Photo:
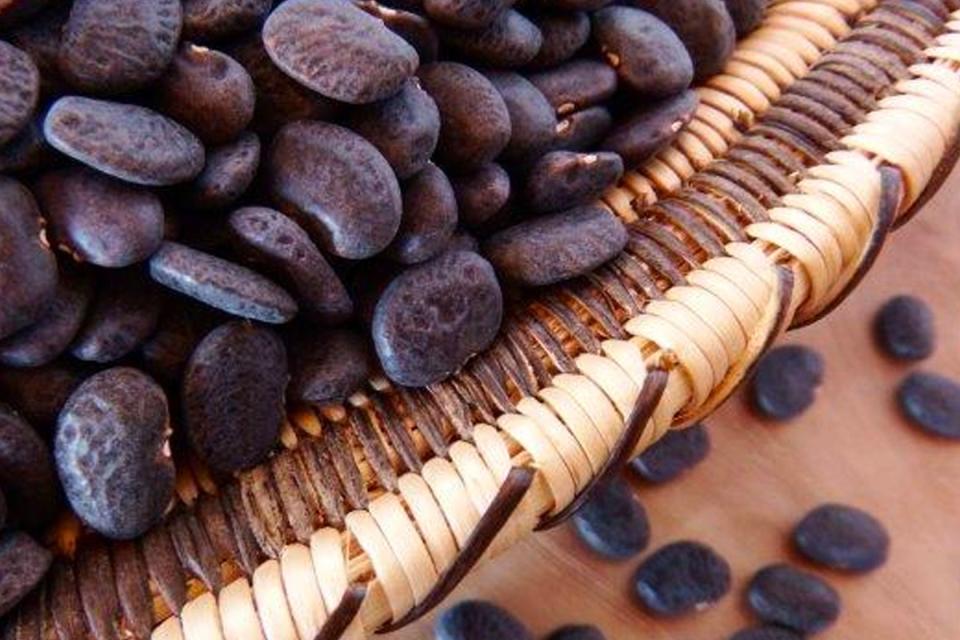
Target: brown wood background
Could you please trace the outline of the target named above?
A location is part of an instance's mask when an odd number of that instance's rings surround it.
[[[661,488],[636,487],[649,515],[653,534],[650,550],[675,539],[698,539],[715,547],[730,561],[735,577],[733,589],[715,608],[675,621],[654,619],[632,604],[629,579],[642,556],[619,565],[598,560],[579,545],[569,526],[527,539],[471,575],[442,606],[467,598],[483,598],[497,602],[521,617],[538,636],[564,623],[589,622],[598,625],[610,639],[722,640],[751,620],[743,605],[743,589],[752,573],[767,563],[796,558],[785,543],[793,522],[822,501],[844,502],[869,510],[888,526],[892,539],[890,561],[868,577],[851,577],[821,572],[842,594],[844,609],[838,624],[817,637],[829,640],[952,640],[960,638],[960,443],[932,439],[913,430],[898,415],[893,394],[900,378],[916,367],[960,378],[960,187],[959,169],[914,221],[894,234],[860,288],[833,314],[816,325],[788,334],[783,341],[810,344],[824,353],[828,372],[814,408],[791,424],[766,423],[752,416],[738,393],[709,422],[714,449],[707,460],[686,477]],[[921,296],[935,308],[940,346],[932,358],[915,366],[887,361],[871,344],[870,321],[874,311],[886,298],[905,291]],[[432,638],[431,624],[437,612],[415,625],[389,636],[390,640]]]

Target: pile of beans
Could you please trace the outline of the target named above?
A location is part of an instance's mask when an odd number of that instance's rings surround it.
[[[8,527],[0,539],[0,615],[42,576],[50,556],[26,534],[50,523],[64,499],[85,525],[110,538],[135,538],[164,516],[175,493],[170,439],[190,447],[216,473],[232,473],[258,464],[276,447],[287,402],[320,405],[344,400],[380,368],[396,385],[424,386],[446,378],[495,339],[507,299],[586,273],[620,253],[628,239],[622,223],[596,200],[631,166],[667,145],[698,104],[690,83],[720,71],[737,38],[758,24],[765,0],[384,0],[149,0],[6,0],[0,7],[0,398],[0,510]]]

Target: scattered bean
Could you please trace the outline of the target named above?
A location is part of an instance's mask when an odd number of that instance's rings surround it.
[[[814,562],[830,568],[853,572],[866,572],[874,570],[886,562],[889,546],[889,536],[883,525],[867,512],[856,508],[838,504],[824,504],[810,511],[794,528],[792,538],[794,545],[799,552]]]
[[[803,637],[790,630],[784,628],[773,626],[760,626],[741,630],[730,637],[729,640],[802,640]]]
[[[929,307],[920,299],[910,295],[900,295],[890,299],[881,307],[874,319],[874,334],[879,345],[889,356],[901,360],[923,360],[933,353],[936,343],[933,314]]]
[[[752,578],[747,591],[747,602],[752,611],[764,622],[783,626],[803,634],[812,634],[820,632],[834,623],[840,614],[841,604],[839,595],[829,584],[813,574],[802,571],[784,564],[775,564],[762,569]]]
[[[446,610],[437,618],[434,628],[436,640],[492,640],[496,639],[525,640],[534,640],[531,634],[521,622],[505,610],[491,603],[477,600],[469,600],[461,602]]]
[[[606,640],[606,636],[597,628],[591,625],[569,625],[560,628],[552,632],[545,640]]]
[[[729,591],[731,583],[730,565],[715,551],[701,542],[681,541],[664,546],[648,557],[639,567],[634,577],[635,591],[640,601],[650,612],[660,616],[673,617],[701,610],[715,603]]]
[[[647,482],[657,484],[665,483],[677,478],[705,459],[710,450],[710,440],[708,431],[703,424],[696,424],[687,428],[670,430],[657,442],[631,461],[630,469]]]
[[[960,384],[949,378],[933,373],[919,371],[909,374],[901,383],[897,392],[897,399],[901,412],[910,423],[927,433],[944,438],[960,439]]]
[[[593,489],[587,502],[577,511],[572,520],[580,539],[594,552],[608,559],[617,560],[627,559],[639,553],[649,544],[650,534],[650,527],[646,512],[639,500],[635,496],[630,486],[622,479],[616,478]]]
[[[750,389],[753,406],[760,414],[774,420],[788,420],[801,414],[811,406],[815,398],[816,391],[823,379],[824,364],[822,358],[816,351],[802,345],[789,345],[775,348],[761,358],[756,368]]]

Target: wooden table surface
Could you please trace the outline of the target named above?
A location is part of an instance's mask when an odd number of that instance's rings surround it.
[[[915,367],[960,377],[960,220],[960,170],[956,172],[917,218],[889,239],[873,270],[845,304],[817,325],[788,334],[782,341],[812,345],[826,357],[826,379],[813,408],[790,424],[763,423],[748,411],[741,393],[731,399],[708,423],[714,449],[706,461],[681,480],[658,488],[635,485],[651,521],[652,541],[647,551],[679,539],[697,539],[712,545],[728,559],[734,572],[733,590],[715,607],[679,620],[659,620],[644,613],[630,599],[630,576],[643,556],[618,564],[599,560],[582,547],[568,525],[547,534],[535,534],[472,574],[442,606],[467,598],[490,599],[517,614],[539,637],[560,624],[579,622],[596,623],[609,639],[722,640],[751,620],[743,605],[743,591],[751,574],[766,564],[788,560],[802,564],[786,543],[791,527],[807,510],[825,501],[843,502],[869,510],[888,526],[892,540],[889,563],[871,575],[855,577],[820,571],[841,594],[844,610],[837,624],[816,638],[831,640],[952,640],[960,638],[960,444],[924,436],[906,424],[897,412],[894,395],[899,380]],[[869,323],[873,313],[889,296],[908,292],[924,297],[935,310],[939,340],[935,355],[916,366],[886,360],[872,345]],[[390,640],[429,639],[435,614],[391,636]]]

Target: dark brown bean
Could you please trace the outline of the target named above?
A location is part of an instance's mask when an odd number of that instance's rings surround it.
[[[448,245],[458,221],[458,211],[456,195],[446,174],[432,163],[428,163],[425,168],[402,185],[403,197],[403,215],[399,231],[387,251],[390,257],[404,264],[412,264],[426,260],[438,254]]]
[[[630,462],[630,469],[643,480],[655,484],[666,483],[679,477],[704,460],[710,451],[710,439],[708,431],[702,423],[680,429],[672,429],[659,440]]]
[[[349,318],[353,310],[352,302],[338,276],[323,257],[304,230],[291,219],[272,209],[261,207],[245,207],[235,211],[230,215],[228,225],[238,252],[249,260],[262,265],[279,278],[289,283],[295,292],[302,311],[314,319],[324,323],[333,324],[341,322]]]
[[[0,172],[16,174],[34,172],[52,163],[53,150],[46,142],[42,129],[42,123],[35,120],[30,120],[13,139],[0,148]]]
[[[387,376],[397,384],[409,386],[422,386],[441,380],[455,371],[473,354],[487,347],[496,336],[502,318],[503,304],[501,291],[492,267],[476,253],[459,251],[445,253],[429,261],[409,268],[389,284],[377,303],[372,322],[373,341],[382,366]]]
[[[616,70],[622,83],[641,94],[652,97],[666,97],[679,93],[689,86],[693,77],[693,64],[682,42],[666,24],[649,13],[631,7],[613,6],[598,11],[592,15],[593,34],[605,59]]]
[[[50,567],[53,555],[24,532],[9,530],[0,532],[0,618],[11,610],[38,585]],[[13,620],[9,622],[10,626],[14,624]]]
[[[535,57],[542,43],[542,36],[537,26],[519,12],[509,9],[496,18],[491,24],[481,29],[470,30],[460,29],[442,29],[439,34],[442,42],[466,58],[480,64],[503,68],[514,68],[524,66]]]
[[[400,179],[409,178],[425,167],[436,148],[440,133],[440,115],[435,102],[419,85],[416,80],[410,79],[395,96],[375,103],[350,110],[346,124],[375,146],[383,155]]]
[[[119,367],[100,372],[87,380],[71,395],[59,417],[54,445],[56,464],[68,502],[84,523],[110,538],[129,539],[140,535],[162,518],[174,495],[174,466],[170,456],[168,439],[171,434],[166,396],[163,391],[150,377],[133,368]]]
[[[456,28],[471,29],[478,29],[488,26],[500,15],[516,2],[516,0],[423,0],[423,7],[431,19],[441,24]]]
[[[255,33],[241,41],[229,50],[230,55],[243,65],[252,79],[256,88],[256,102],[254,116],[254,128],[260,133],[271,134],[289,121],[304,119],[327,119],[335,115],[339,108],[339,103],[318,94],[303,86],[285,74],[274,65],[263,46],[259,33]]]
[[[134,187],[87,168],[74,167],[45,174],[36,182],[35,193],[48,221],[51,241],[60,249],[69,253],[75,260],[105,267],[116,268],[128,266],[145,260],[157,250],[163,238],[164,210],[159,198],[147,189]]]
[[[31,57],[40,74],[40,93],[44,96],[50,96],[63,92],[66,84],[60,72],[58,58],[63,27],[66,22],[69,12],[69,6],[59,6],[55,4],[34,17],[29,21],[8,32],[6,36],[12,44],[26,53]]]
[[[889,535],[883,525],[869,513],[857,508],[839,504],[828,503],[819,506],[807,513],[795,527],[792,534],[793,546],[803,555],[812,561],[829,568],[851,572],[869,572],[883,565],[887,558],[890,542]]]
[[[50,144],[65,154],[100,171],[129,182],[146,185],[169,185],[193,179],[202,170],[204,163],[204,148],[198,139],[184,127],[155,112],[143,107],[76,96],[58,99],[49,110],[44,123],[44,133]]]
[[[421,65],[436,61],[439,51],[439,39],[430,21],[419,13],[386,7],[373,0],[361,0],[358,5],[364,10],[383,21],[388,28],[402,38],[416,50]],[[417,9],[422,12],[422,6]]]
[[[763,568],[751,579],[747,592],[747,605],[762,621],[786,627],[804,634],[812,634],[820,632],[833,624],[839,616],[841,608],[840,596],[830,585],[814,574],[802,571],[785,564],[777,564]]]
[[[371,374],[371,356],[366,337],[348,329],[317,330],[303,331],[294,339],[290,349],[291,359],[291,378],[287,393],[288,398],[295,402],[317,405],[344,401],[364,384]]]
[[[392,32],[379,20],[348,2],[328,2],[324,0],[287,0],[271,13],[263,27],[263,42],[270,57],[280,69],[305,86],[327,97],[353,104],[369,103],[389,97],[400,89],[404,81],[414,73],[418,64],[417,52],[401,38]]]
[[[606,136],[613,124],[613,119],[608,109],[602,106],[595,106],[572,113],[558,123],[554,139],[557,150],[585,151],[596,147]]]
[[[890,299],[881,307],[874,318],[874,335],[879,346],[890,356],[899,360],[915,361],[925,359],[933,353],[936,345],[936,336],[933,313],[921,299],[908,295],[900,295]]]
[[[18,274],[16,278],[3,278],[0,282],[0,299],[4,300],[0,308],[0,338],[8,336],[39,319],[54,296],[57,284],[57,270],[56,261],[46,242],[42,232],[40,214],[33,196],[25,187],[15,180],[0,176],[0,273]]]
[[[555,283],[589,272],[619,254],[627,244],[627,232],[619,219],[602,206],[586,205],[523,222],[492,235],[483,245],[483,253],[493,264],[502,278],[527,286],[538,286]]]
[[[0,369],[0,396],[8,400],[19,413],[45,437],[49,435],[61,409],[70,394],[83,381],[83,371],[74,363],[67,361],[59,361],[45,366],[21,369]]]
[[[220,316],[208,307],[185,300],[165,300],[156,332],[140,346],[140,356],[144,369],[165,385],[171,386],[179,382],[183,370],[191,354],[202,338],[220,322]]]
[[[658,616],[673,617],[701,610],[715,603],[729,591],[731,584],[731,570],[726,560],[710,547],[697,542],[681,541],[664,546],[645,559],[634,576],[634,587],[637,596],[646,609]]]
[[[673,97],[662,100],[636,112],[625,121],[616,125],[599,147],[605,150],[612,151],[620,155],[627,167],[637,166],[660,150],[675,138],[679,132],[692,118],[698,104],[697,94],[691,89]]]
[[[612,97],[617,88],[617,74],[610,66],[602,62],[586,59],[575,59],[555,68],[530,75],[528,79],[541,91],[559,115],[565,116],[575,111],[601,103]]]
[[[897,399],[901,412],[910,423],[927,433],[943,438],[960,439],[960,385],[954,380],[941,375],[920,371],[909,374],[902,382],[897,391]]]
[[[95,93],[121,93],[140,88],[158,78],[173,58],[181,30],[182,18],[181,3],[177,0],[156,0],[148,3],[137,0],[75,0],[65,27],[59,55],[60,69],[70,84],[80,90]]]
[[[80,331],[71,346],[71,353],[78,359],[90,362],[106,363],[115,361],[131,353],[155,331],[160,311],[161,300],[157,288],[137,269],[123,270],[101,274],[95,300]]]
[[[812,405],[817,389],[823,380],[824,370],[823,358],[816,351],[801,345],[788,345],[773,349],[761,358],[756,368],[750,389],[753,406],[761,415],[776,420],[788,420],[801,414]]]
[[[5,28],[33,15],[42,10],[50,3],[50,0],[6,0],[0,7],[0,27]]]
[[[244,267],[177,243],[165,242],[150,260],[150,276],[163,285],[206,304],[234,315],[271,323],[284,323],[293,318],[297,311],[296,302],[281,288],[269,280]]]
[[[272,6],[272,0],[183,0],[183,39],[199,42],[207,42],[234,36],[254,28],[266,17]]]
[[[57,289],[52,302],[44,313],[35,323],[0,341],[0,363],[10,366],[21,367],[37,367],[49,363],[66,350],[79,330],[83,321],[93,293],[92,281],[88,273],[75,273],[71,271],[64,271],[60,273]]]
[[[441,162],[461,170],[473,169],[493,160],[508,144],[511,134],[510,115],[500,93],[482,74],[467,66],[452,62],[438,62],[421,67],[419,74],[422,85],[435,101],[440,112],[441,128],[436,158]]]
[[[744,37],[759,26],[763,18],[765,10],[767,6],[767,0],[724,0],[724,3],[733,21],[736,31],[738,37]]]
[[[477,600],[469,600],[460,602],[443,612],[437,619],[434,625],[435,640],[533,640],[533,635],[525,628],[523,624],[507,611],[491,603]]]
[[[457,202],[459,219],[464,225],[475,228],[483,226],[504,210],[511,198],[511,180],[509,175],[499,164],[489,163],[469,173],[453,176],[452,183]]]
[[[727,10],[723,0],[634,0],[635,5],[652,13],[668,24],[683,42],[687,49],[693,62],[696,80],[701,80],[721,71],[731,54],[736,43],[736,32],[734,24]]]
[[[590,19],[587,13],[580,11],[570,12],[547,12],[535,14],[530,18],[540,31],[542,36],[542,44],[537,54],[527,66],[532,69],[546,69],[557,65],[573,57],[588,41],[591,31]]]
[[[619,180],[623,173],[623,162],[617,154],[608,152],[584,154],[566,151],[554,151],[543,156],[534,164],[528,176],[525,191],[525,199],[530,208],[536,212],[548,212],[561,210],[589,203],[598,198],[611,186]]]
[[[288,379],[286,353],[282,342],[272,330],[242,322],[236,321],[225,324],[208,334],[198,346],[191,357],[183,378],[182,401],[187,434],[194,449],[201,458],[217,470],[228,472],[248,468],[263,460],[276,444],[284,417],[284,394]]]
[[[7,42],[0,40],[0,146],[11,141],[30,120],[37,105],[40,87],[40,76],[36,65],[28,54]]]
[[[650,525],[644,508],[627,482],[617,477],[594,488],[588,499],[572,518],[573,525],[581,541],[596,553],[608,559],[623,560],[638,554],[650,543]]]
[[[471,251],[477,253],[479,252],[479,243],[475,237],[466,231],[459,229],[452,235],[446,249],[448,251]]]
[[[59,487],[49,450],[32,427],[8,406],[0,404],[0,487],[3,491],[9,508],[8,520],[23,528],[34,529],[50,523],[57,513],[59,505]]]
[[[277,132],[267,158],[267,164],[272,194],[285,212],[293,216],[326,251],[338,256],[353,259],[365,258],[380,252],[391,242],[399,227],[402,209],[401,193],[395,174],[380,152],[366,140],[349,130],[339,126],[320,122],[293,122]]]
[[[213,145],[223,144],[233,140],[244,130],[253,118],[255,103],[255,88],[251,77],[241,64],[224,53],[189,43],[183,43],[166,72],[158,84],[158,96],[162,111],[185,126],[206,143]]]
[[[510,116],[511,134],[509,142],[502,154],[503,160],[524,162],[540,155],[552,145],[557,125],[557,119],[551,106],[541,92],[531,83],[519,74],[511,72],[489,72],[485,75],[497,89],[504,101]]]
[[[247,132],[234,141],[212,149],[206,154],[206,163],[203,170],[187,188],[187,200],[191,208],[206,211],[224,209],[243,196],[253,181],[260,164],[261,146],[259,137],[255,133]]]

